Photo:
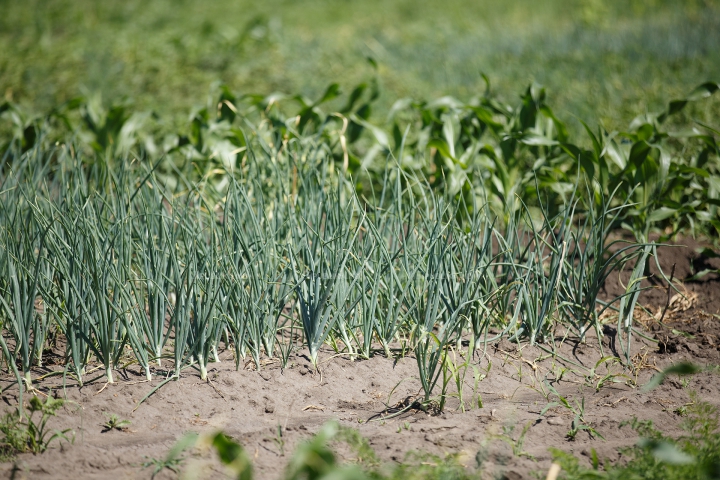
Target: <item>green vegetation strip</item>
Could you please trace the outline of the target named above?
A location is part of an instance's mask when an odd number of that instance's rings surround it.
[[[663,130],[666,120],[689,104],[714,95],[719,84],[704,83],[657,114],[644,114],[626,133],[588,132],[590,149],[571,142],[566,129],[545,102],[544,89],[530,85],[516,107],[503,105],[489,93],[466,104],[447,98],[427,103],[402,103],[395,108],[390,132],[370,123],[364,113],[378,95],[367,83],[354,89],[339,112],[326,113],[322,107],[341,94],[334,84],[319,98],[235,96],[224,87],[212,107],[195,113],[187,129],[162,140],[139,128],[124,109],[99,110],[79,100],[28,122],[9,103],[2,106],[16,133],[5,142],[0,180],[0,301],[5,363],[24,378],[20,389],[33,389],[32,368],[41,366],[48,346],[58,345],[66,368],[81,385],[90,366],[100,365],[109,383],[117,366],[129,361],[140,366],[149,380],[168,360],[173,379],[191,365],[206,379],[208,362],[219,361],[219,349],[232,349],[238,369],[248,355],[259,370],[263,357],[278,358],[284,369],[292,352],[306,347],[315,366],[323,344],[352,358],[368,358],[379,350],[390,356],[395,348],[416,357],[424,408],[444,409],[450,378],[461,370],[454,357],[470,342],[465,357],[499,338],[551,345],[556,331],[583,340],[589,330],[602,337],[601,314],[614,310],[622,362],[629,366],[635,307],[648,262],[659,244],[647,241],[652,230],[667,236],[679,231],[718,232],[719,154],[714,130],[699,124],[683,136]],[[625,293],[601,303],[597,296],[607,277],[630,263],[634,264]],[[610,239],[620,227],[633,234],[634,242]]]

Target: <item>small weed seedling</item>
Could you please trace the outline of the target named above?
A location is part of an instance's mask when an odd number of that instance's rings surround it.
[[[609,370],[613,364],[621,363],[617,357],[607,356],[599,360],[586,376],[585,381],[587,385],[598,391],[608,383],[626,383],[632,381],[632,379],[626,375],[621,373],[615,373]],[[597,373],[598,368],[603,365],[606,365],[607,373],[603,375]]]
[[[146,456],[146,461],[141,465],[144,468],[154,467],[150,479],[154,479],[156,475],[165,469],[168,469],[175,473],[179,473],[180,464],[186,459],[182,454],[187,450],[195,446],[198,438],[197,434],[189,433],[182,438],[177,442],[173,446],[164,458],[160,459]]]
[[[114,430],[124,431],[127,430],[131,423],[129,420],[125,420],[121,419],[115,414],[106,414],[107,420],[103,425],[104,428],[103,432],[106,432]]]
[[[401,433],[404,430],[408,431],[410,430],[410,426],[409,422],[405,421],[402,425],[399,425],[397,429],[397,433]]]
[[[555,395],[559,400],[548,403],[543,409],[540,414],[542,417],[549,409],[557,407],[561,407],[566,409],[574,414],[574,418],[571,424],[571,427],[566,436],[571,440],[574,440],[580,431],[587,431],[592,437],[596,436],[604,440],[604,437],[586,422],[584,418],[584,396],[579,403],[576,399],[574,402],[574,406],[564,397],[560,395],[554,387],[545,381],[544,383],[548,392],[547,399],[550,394]]]
[[[23,414],[23,407],[19,405],[18,410],[6,414],[0,421],[0,432],[4,437],[0,443],[0,448],[8,455],[19,453],[30,452],[35,454],[44,452],[53,440],[73,442],[75,436],[67,437],[73,434],[71,429],[49,431],[47,427],[48,422],[66,402],[62,399],[55,399],[49,396],[44,403],[35,395],[29,402],[28,413]],[[38,411],[41,417],[36,422],[35,417]]]
[[[277,427],[275,439],[274,437],[273,440],[280,453],[280,457],[285,455],[284,445],[285,447],[285,440],[283,434],[283,430],[282,426],[278,425]]]
[[[503,426],[503,433],[498,435],[494,435],[494,438],[506,443],[510,446],[515,457],[519,457],[523,456],[534,461],[534,457],[523,449],[525,438],[533,422],[527,422],[517,439],[513,439],[513,433],[516,425],[507,425]]]
[[[153,457],[145,457],[146,461],[142,465],[143,468],[154,467],[153,471],[151,475],[151,479],[154,479],[156,475],[166,468],[170,470],[175,473],[178,473],[180,464],[184,459],[183,457],[158,459]]]

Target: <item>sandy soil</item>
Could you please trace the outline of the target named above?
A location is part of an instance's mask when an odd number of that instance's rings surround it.
[[[513,344],[505,340],[488,348],[486,355],[475,359],[488,376],[478,384],[483,407],[459,411],[456,397],[449,400],[445,413],[435,416],[416,410],[383,422],[378,416],[387,404],[394,405],[419,392],[415,358],[388,359],[378,355],[369,360],[351,361],[328,350],[322,354],[321,374],[312,370],[303,351],[293,357],[291,367],[281,372],[279,364],[268,361],[259,372],[250,365],[236,372],[230,351],[221,355],[222,362],[210,365],[210,382],[202,382],[195,370],[187,369],[179,381],[168,383],[136,409],[137,404],[161,379],[146,382],[138,369],[131,367],[119,372],[116,384],[106,385],[102,379],[80,388],[69,383],[65,389],[71,402],[50,425],[54,428],[74,428],[76,435],[74,445],[56,445],[43,455],[23,454],[12,463],[0,464],[0,476],[33,479],[150,478],[151,470],[140,466],[149,457],[162,458],[183,432],[221,429],[241,443],[254,460],[256,479],[279,479],[294,447],[331,418],[358,429],[384,461],[402,460],[409,451],[424,451],[440,454],[462,452],[463,462],[473,469],[479,451],[486,475],[510,479],[530,477],[532,471],[547,470],[551,462],[547,448],[552,446],[587,457],[593,447],[601,458],[616,459],[618,447],[634,444],[637,435],[628,427],[619,428],[621,422],[636,417],[653,422],[667,433],[679,433],[682,418],[673,411],[689,402],[689,391],[696,391],[702,399],[720,405],[720,383],[716,374],[702,373],[688,379],[669,378],[662,386],[646,394],[628,382],[596,384],[606,372],[623,373],[621,365],[608,363],[599,368],[595,377],[589,377],[574,364],[592,367],[602,355],[594,338],[581,345],[569,336],[559,349],[563,359],[549,357],[541,348]],[[671,296],[662,327],[648,315],[639,315],[649,335],[659,340],[659,345],[636,337],[633,347],[639,370],[624,373],[641,385],[659,369],[685,358],[701,365],[720,365],[720,277],[710,274],[698,281],[682,283],[687,298]],[[573,415],[559,407],[539,416],[547,401],[539,389],[543,379],[554,380],[562,368],[568,369],[555,387],[572,402],[585,399],[585,419],[607,439],[603,441],[581,431],[572,442],[566,438]],[[660,261],[667,273],[675,263],[674,279],[686,279],[693,274],[692,268],[719,267],[718,260],[699,257],[697,241],[682,239],[687,247],[662,248]],[[653,313],[661,312],[668,303],[667,286],[655,276],[640,301]],[[184,466],[196,475],[215,478],[223,470],[207,456],[199,456]],[[110,412],[132,422],[128,430],[104,432],[103,424]],[[516,441],[525,425],[529,427],[522,450],[528,455],[514,456],[508,444],[497,437],[503,435]],[[41,390],[62,396],[62,383],[55,377],[39,383]],[[603,341],[606,356],[613,349],[613,329],[608,327]],[[17,403],[12,388],[2,396],[5,410]],[[607,280],[606,295],[618,292],[618,276]],[[278,425],[284,427],[284,455],[275,439]],[[465,398],[473,395],[473,373],[467,372]],[[155,478],[176,478],[167,469]],[[339,453],[351,461],[349,450],[339,446]],[[2,378],[2,387],[9,385],[11,378]]]

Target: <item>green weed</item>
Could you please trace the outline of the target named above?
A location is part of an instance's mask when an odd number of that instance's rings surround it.
[[[103,426],[105,430],[103,431],[108,431],[117,430],[122,431],[127,429],[132,423],[128,420],[120,419],[116,414],[106,414],[107,422]]]
[[[30,452],[35,454],[44,452],[55,439],[59,442],[66,441],[73,444],[74,435],[71,429],[57,430],[49,430],[48,423],[50,418],[56,416],[58,410],[64,406],[66,402],[62,399],[56,399],[48,396],[44,402],[37,396],[33,396],[29,401],[29,405],[26,412],[21,406],[17,410],[6,413],[0,420],[0,432],[3,436],[0,445],[4,456],[12,456],[18,453]]]
[[[554,461],[562,467],[563,472],[560,478],[571,479],[586,479],[591,478],[614,479],[640,478],[657,479],[695,479],[716,478],[720,472],[720,434],[717,409],[708,403],[700,400],[694,393],[692,399],[694,403],[687,406],[688,416],[683,423],[686,434],[676,438],[667,437],[654,427],[651,422],[634,419],[624,424],[630,426],[641,437],[636,446],[621,450],[625,461],[614,463],[606,461],[601,463],[595,454],[591,469],[580,465],[577,458],[557,449],[551,449]]]

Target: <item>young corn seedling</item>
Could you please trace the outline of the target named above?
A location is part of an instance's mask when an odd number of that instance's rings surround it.
[[[441,374],[445,373],[442,390],[438,404],[438,411],[442,411],[445,406],[447,385],[450,379],[447,369],[448,368],[446,354],[446,349],[452,340],[451,335],[453,325],[450,325],[451,328],[445,328],[437,335],[433,332],[429,332],[423,335],[416,345],[414,351],[418,367],[418,372],[423,393],[423,404],[428,406],[432,399],[432,393],[440,378]]]
[[[465,378],[469,367],[474,369],[476,377],[475,395],[479,381],[479,372],[476,367],[472,364],[472,358],[475,348],[472,336],[467,350],[463,355],[463,361],[459,362],[457,352],[451,347],[445,350],[442,360],[443,387],[441,395],[441,400],[439,410],[444,408],[445,399],[450,396],[454,396],[458,398],[459,404],[459,409],[464,413],[466,408],[464,396]],[[450,381],[454,381],[456,393],[452,394],[447,394],[447,386]],[[483,404],[478,396],[478,405]]]

